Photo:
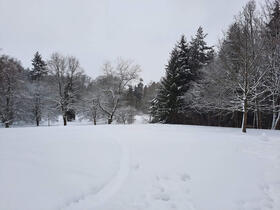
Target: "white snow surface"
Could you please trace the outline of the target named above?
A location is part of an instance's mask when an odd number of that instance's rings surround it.
[[[147,124],[149,121],[149,115],[145,115],[143,114],[141,115],[137,115],[134,117],[134,121],[133,124]]]
[[[7,210],[280,210],[280,131],[254,130],[249,129],[247,134],[242,134],[239,129],[196,126],[162,125],[90,125],[86,126],[49,127],[0,129],[0,210]]]

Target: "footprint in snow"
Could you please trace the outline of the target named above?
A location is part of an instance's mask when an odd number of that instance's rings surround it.
[[[260,141],[261,140],[266,142],[270,140],[268,136],[267,137],[266,133],[263,132],[260,137]]]
[[[186,182],[186,181],[190,181],[191,179],[190,175],[185,173],[186,174],[182,174],[181,177],[181,181]]]
[[[169,194],[162,192],[160,193],[158,193],[154,195],[154,199],[156,200],[169,201],[170,199],[170,198]]]
[[[139,170],[140,166],[140,164],[138,163],[134,163],[136,164],[131,165],[131,168],[136,171]]]

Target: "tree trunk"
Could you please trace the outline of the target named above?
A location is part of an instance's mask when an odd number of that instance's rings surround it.
[[[218,116],[218,125],[220,128],[221,124],[221,113],[219,113]],[[212,124],[211,123],[211,125],[212,125]]]
[[[245,133],[246,133],[247,123],[247,111],[243,113],[242,129],[242,132]]]
[[[112,118],[109,118],[108,120],[108,124],[111,124],[112,122]]]
[[[256,107],[255,114],[254,112],[256,119],[255,117],[256,122],[255,120],[256,126],[257,129],[261,129],[262,128],[261,123],[261,113],[259,107],[259,102],[257,97],[255,101],[256,105]]]
[[[245,99],[244,102],[243,113],[242,128],[242,132],[245,133],[246,133],[247,123],[247,113],[248,115],[247,106],[247,99]]]
[[[276,121],[275,128],[276,129],[280,129],[280,114],[278,114],[278,117]]]
[[[96,125],[96,118],[94,118],[94,119],[93,122],[94,120],[94,125]]]
[[[258,109],[258,129],[262,129],[262,114]]]
[[[232,125],[236,128],[239,128],[240,124],[239,118],[240,112],[235,111],[234,113],[235,115],[234,120],[235,118],[234,123],[234,125]]]
[[[274,130],[276,129],[277,123],[277,119],[279,115],[279,113],[277,111],[276,104],[276,100],[274,94],[272,96],[272,109],[273,113],[272,118],[272,124],[271,129]]]
[[[275,113],[274,111],[273,116],[272,128],[270,129],[276,130],[278,126],[278,125],[280,122],[280,113]]]
[[[247,109],[247,105],[246,103],[246,108],[245,110],[244,108],[242,123],[242,132],[245,133],[246,133],[247,123],[247,116],[248,114]],[[244,107],[245,108],[245,104]]]
[[[5,123],[5,128],[9,128],[9,123]]]
[[[39,126],[39,120],[37,118],[36,123],[36,125]]]
[[[63,116],[64,126],[68,125],[67,124],[67,117],[65,116]]]
[[[257,117],[257,113],[258,112],[254,111],[253,124],[253,128],[258,128],[258,122],[257,124],[258,121],[257,119],[258,115]]]

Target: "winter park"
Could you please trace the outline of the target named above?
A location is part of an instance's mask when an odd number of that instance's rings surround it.
[[[0,210],[280,210],[280,0],[238,0],[234,1],[216,0],[211,1],[203,0],[194,1],[184,0],[106,0],[102,1],[92,0],[48,0],[0,0]]]

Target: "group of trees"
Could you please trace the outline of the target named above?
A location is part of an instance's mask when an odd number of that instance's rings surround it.
[[[166,68],[166,76],[162,79],[160,88],[157,97],[155,97],[152,103],[151,110],[153,121],[167,123],[184,123],[210,125],[242,127],[242,131],[245,133],[248,126],[256,128],[269,128],[273,129],[280,128],[280,5],[280,0],[268,1],[267,2],[262,13],[257,10],[255,1],[250,0],[230,26],[224,37],[221,41],[217,52],[214,54],[212,49],[206,45],[201,28],[198,31],[197,35],[187,45],[184,36],[172,52],[169,63]]]
[[[206,36],[203,31],[202,27],[199,27],[196,34],[189,43],[186,40],[185,36],[183,35],[170,54],[170,59],[166,67],[166,74],[161,81],[157,96],[152,101],[151,112],[154,122],[171,123],[175,124],[180,123],[187,123],[187,113],[191,111],[189,102],[186,101],[186,94],[192,89],[192,84],[200,78],[200,69],[206,65],[212,60],[214,53],[213,48],[208,46],[204,40]]]
[[[101,118],[109,124],[115,121],[122,123],[132,123],[136,113],[150,113],[152,122],[179,124],[191,124],[242,127],[242,131],[246,132],[246,127],[280,129],[280,0],[268,0],[261,11],[257,10],[255,0],[250,0],[229,27],[215,52],[213,47],[207,45],[202,27],[198,28],[196,35],[188,41],[183,34],[170,54],[170,58],[165,70],[166,74],[159,83],[152,82],[148,85],[143,85],[143,80],[139,78],[140,66],[128,60],[119,59],[115,62],[107,62],[102,66],[104,74],[93,79],[85,75],[77,58],[54,53],[46,62],[37,51],[32,61],[32,69],[24,69],[18,60],[6,55],[0,55],[0,120],[6,128],[16,122],[35,123],[38,127],[42,121],[49,122],[62,116],[64,125],[77,116],[81,119],[91,120],[95,125]]]
[[[1,122],[6,126],[4,127],[9,127],[13,122],[16,117],[19,119],[21,118],[20,111],[21,113],[22,107],[19,106],[23,102],[21,99],[21,91],[19,91],[23,89],[23,79],[25,76],[23,73],[23,69],[19,62],[12,58],[4,55],[0,57],[0,70],[1,68],[0,75],[0,116]],[[16,109],[17,106],[20,109]]]
[[[131,85],[128,86],[128,89],[125,97],[128,104],[130,106],[143,113],[148,113],[149,111],[150,103],[154,96],[159,86],[159,83],[153,82],[152,82],[148,85],[144,85],[142,79],[140,79],[139,83],[133,86]]]
[[[57,120],[60,115],[65,125],[77,116],[81,119],[86,119],[91,121],[96,125],[98,120],[104,119],[109,125],[115,120],[121,123],[131,123],[135,114],[139,111],[145,111],[143,107],[148,107],[148,102],[142,107],[138,107],[128,100],[129,91],[132,84],[136,82],[139,77],[140,66],[135,64],[131,61],[118,59],[116,63],[108,62],[103,65],[103,70],[104,74],[94,79],[84,74],[78,59],[72,56],[66,56],[56,53],[52,54],[49,60],[45,61],[37,51],[32,61],[32,69],[24,69],[18,60],[6,55],[0,55],[0,121],[5,127],[9,127],[14,123],[32,123],[39,126],[42,121],[50,123],[50,121]],[[143,87],[150,90],[153,84]],[[154,97],[155,91],[149,97]],[[140,103],[144,103],[142,99]]]

